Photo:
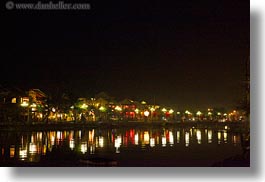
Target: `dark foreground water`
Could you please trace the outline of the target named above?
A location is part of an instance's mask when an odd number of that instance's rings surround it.
[[[230,166],[249,166],[249,152],[246,153],[242,144],[244,135],[241,133],[235,133],[229,130],[229,126],[221,130],[217,130],[208,128],[182,127],[155,127],[151,128],[145,127],[134,127],[136,128],[108,129],[88,129],[55,131],[7,132],[0,132],[0,162],[1,166],[140,166]]]

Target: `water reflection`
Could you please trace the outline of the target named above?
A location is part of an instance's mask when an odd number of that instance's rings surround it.
[[[187,132],[185,134],[185,146],[188,147],[190,142],[189,135],[191,133]]]
[[[135,129],[117,129],[103,130],[99,129],[81,130],[59,131],[50,131],[34,132],[15,134],[17,133],[9,133],[1,134],[2,138],[9,137],[14,138],[11,140],[1,140],[0,143],[1,159],[6,158],[14,158],[21,161],[37,162],[48,153],[53,151],[55,147],[63,146],[74,152],[84,155],[88,154],[91,155],[98,154],[104,151],[105,152],[119,155],[118,154],[122,153],[125,148],[129,148],[129,150],[145,150],[149,147],[153,150],[164,150],[169,147],[177,147],[185,149],[195,147],[193,146],[220,145],[240,146],[241,142],[240,134],[235,133],[231,133],[226,130],[201,129],[192,127],[190,128],[167,128],[143,129],[139,128]]]

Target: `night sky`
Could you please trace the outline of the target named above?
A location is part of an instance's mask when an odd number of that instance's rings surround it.
[[[67,11],[42,11],[4,10],[2,26],[2,43],[4,47],[1,52],[3,56],[1,63],[1,84],[16,86],[22,88],[39,88],[47,92],[59,88],[73,93],[78,96],[91,96],[103,90],[118,99],[129,98],[153,102],[154,98],[156,103],[170,105],[177,108],[204,109],[210,107],[223,107],[230,108],[235,107],[244,94],[245,62],[249,60],[250,7],[248,1],[239,0],[223,1],[216,0],[204,1],[175,1],[171,3],[164,1],[115,1],[90,0],[91,10]]]

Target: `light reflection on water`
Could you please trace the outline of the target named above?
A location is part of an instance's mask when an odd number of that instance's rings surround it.
[[[88,130],[52,131],[35,132],[15,134],[5,133],[12,139],[7,141],[1,140],[0,144],[1,152],[1,160],[4,158],[14,158],[21,161],[39,162],[41,156],[45,156],[48,152],[52,152],[54,147],[59,146],[63,146],[68,148],[72,151],[79,153],[83,155],[87,154],[92,155],[99,154],[103,152],[115,155],[123,153],[126,148],[132,151],[146,150],[151,147],[154,150],[166,151],[168,147],[173,147],[176,149],[181,149],[185,150],[185,148],[193,149],[197,146],[201,146],[205,147],[210,146],[230,145],[237,148],[240,144],[240,134],[236,133],[231,133],[227,130],[222,130],[216,131],[211,129],[183,128],[178,128],[164,129],[166,128],[148,129],[132,129],[114,129],[110,130],[92,129]]]

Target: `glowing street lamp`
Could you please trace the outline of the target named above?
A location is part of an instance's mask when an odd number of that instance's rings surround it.
[[[150,112],[146,110],[145,112],[144,110],[144,116],[148,117],[150,114]]]
[[[102,112],[106,112],[106,107],[102,106],[98,109]]]
[[[187,109],[185,112],[185,114],[189,114],[187,115],[191,114]]]
[[[23,101],[20,105],[23,107],[28,107],[29,105],[29,103],[25,101]]]
[[[88,107],[88,105],[84,103],[84,104],[81,105],[81,109],[87,109]]]
[[[164,107],[161,111],[165,113],[167,112],[167,109],[165,108]]]
[[[197,116],[201,116],[202,114],[203,113],[199,111],[196,113]]]
[[[122,108],[120,106],[116,106],[115,109],[117,111],[122,111]]]
[[[152,112],[156,111],[155,110],[155,108],[151,107],[150,110]]]

